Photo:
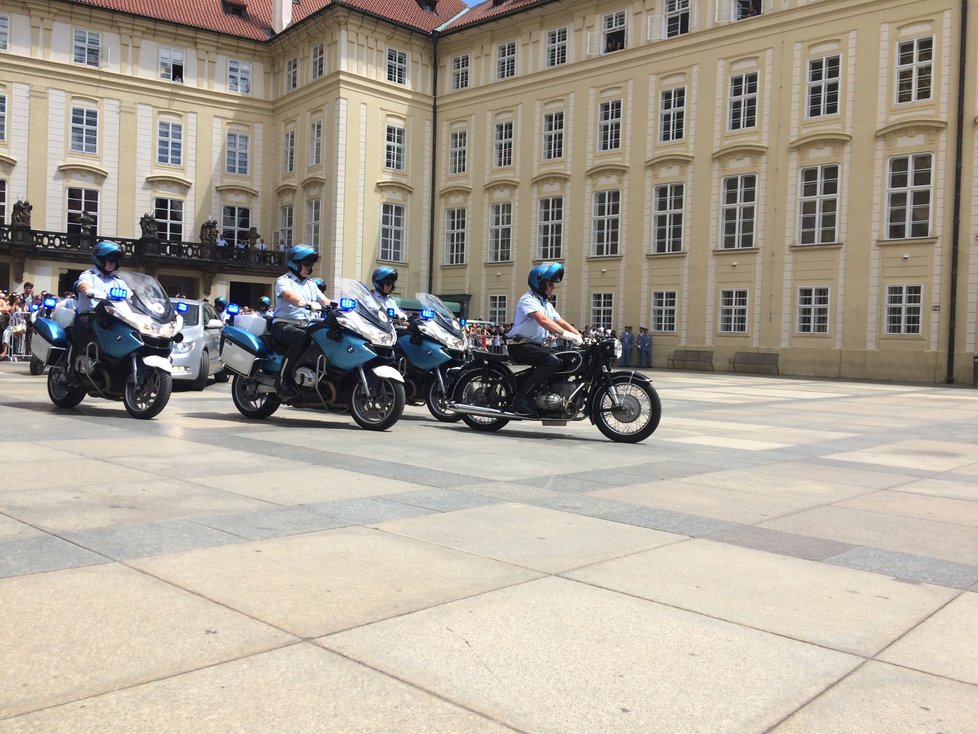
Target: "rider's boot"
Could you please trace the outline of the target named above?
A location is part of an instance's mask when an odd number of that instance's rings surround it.
[[[287,401],[298,397],[298,392],[294,385],[290,375],[290,371],[288,360],[286,357],[283,361],[282,366],[276,380],[275,388],[278,396],[281,400]]]
[[[521,415],[532,415],[534,412],[529,399],[526,395],[520,394],[515,397],[513,405],[514,412]]]

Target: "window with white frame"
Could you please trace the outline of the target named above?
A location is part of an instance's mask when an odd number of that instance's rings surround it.
[[[313,47],[311,54],[311,79],[315,80],[323,76],[325,67],[325,43],[320,43]]]
[[[930,216],[932,193],[932,156],[929,152],[890,158],[888,170],[887,207],[887,239],[927,238],[930,234]]]
[[[85,107],[72,107],[71,114],[70,147],[71,152],[90,154],[98,154],[98,110]]]
[[[497,45],[497,49],[496,78],[501,80],[515,76],[516,70],[516,42],[513,41]]]
[[[618,99],[600,103],[599,111],[598,146],[600,151],[609,151],[619,149],[621,144],[622,100]]]
[[[453,90],[459,90],[468,88],[469,80],[470,56],[467,54],[458,56],[452,58],[452,70],[451,77]]]
[[[70,187],[67,191],[66,224],[68,234],[82,234],[82,214],[92,218],[92,233],[98,233],[99,205],[100,195],[98,190]]]
[[[748,302],[748,291],[744,289],[725,289],[720,291],[719,329],[720,333],[747,333]]]
[[[7,191],[7,181],[4,179],[0,179],[0,224],[6,224]]]
[[[509,262],[512,258],[512,202],[501,202],[490,205],[489,228],[489,245],[488,250],[489,262]]]
[[[908,103],[931,99],[932,93],[933,55],[933,36],[929,36],[901,42],[897,46],[897,103]]]
[[[467,166],[467,131],[461,130],[451,132],[450,137],[449,162],[449,174],[461,174],[466,172]]]
[[[228,87],[229,91],[247,95],[251,94],[251,64],[237,60],[228,60]]]
[[[322,132],[323,124],[321,120],[316,120],[310,123],[308,161],[308,166],[317,166],[321,164],[322,160]]]
[[[812,118],[837,114],[839,109],[841,58],[838,54],[821,58],[809,60],[808,68],[807,117]]]
[[[546,67],[553,67],[565,64],[567,61],[567,48],[568,32],[566,27],[563,28],[553,29],[547,32],[546,51]]]
[[[0,141],[6,141],[7,102],[7,98],[5,94],[0,94]]]
[[[9,49],[9,16],[5,15],[0,15],[0,51],[5,51]]]
[[[543,135],[543,156],[544,160],[555,160],[563,157],[564,127],[564,111],[560,111],[544,114]]]
[[[597,292],[592,294],[591,300],[590,319],[591,324],[596,328],[609,329],[613,328],[614,295],[609,292]]]
[[[626,16],[625,11],[618,11],[613,13],[603,16],[602,25],[604,48],[605,53],[612,52],[626,48]]]
[[[158,121],[157,160],[158,164],[178,166],[182,166],[182,152],[183,144],[181,123],[162,120]]]
[[[750,72],[734,76],[730,78],[728,130],[735,131],[757,127],[758,72]]]
[[[247,242],[251,224],[249,208],[233,206],[222,206],[222,234],[230,247],[234,247],[240,242]]]
[[[592,255],[597,257],[606,256],[615,256],[620,254],[620,209],[621,193],[619,189],[594,192],[593,196],[592,219]]]
[[[407,53],[396,49],[388,48],[387,53],[386,75],[387,81],[401,85],[407,84],[408,63]]]
[[[320,243],[321,213],[321,200],[320,198],[306,200],[306,244],[312,247],[318,247]]]
[[[498,168],[503,167],[510,167],[513,163],[513,123],[511,120],[495,124],[494,145],[494,167]]]
[[[538,239],[539,258],[543,260],[557,260],[562,258],[563,224],[563,207],[564,201],[562,196],[540,198],[538,205]]]
[[[683,242],[684,212],[684,182],[675,182],[656,186],[653,193],[653,203],[652,252],[658,254],[682,252]]]
[[[839,166],[834,163],[800,169],[799,222],[799,245],[827,244],[837,242],[837,228],[839,197]]]
[[[180,242],[183,238],[183,223],[184,201],[177,199],[157,197],[154,202],[155,216],[157,228],[157,234],[160,240]]]
[[[467,210],[463,208],[450,208],[446,210],[445,245],[446,265],[458,265],[466,263],[466,218]]]
[[[798,291],[797,308],[797,332],[801,334],[827,334],[829,319],[829,287],[799,287]]]
[[[248,175],[249,167],[249,135],[242,133],[228,132],[226,136],[226,163],[225,172],[234,174]]]
[[[686,86],[663,90],[660,97],[659,124],[659,138],[660,142],[678,141],[683,139],[685,135],[686,89]]]
[[[295,172],[295,130],[290,130],[285,132],[283,139],[283,171],[287,173]]]
[[[676,332],[677,295],[676,291],[653,291],[652,298],[651,331],[656,332]]]
[[[166,80],[181,84],[184,80],[184,50],[181,49],[164,46],[160,48],[160,78]]]
[[[386,127],[385,150],[385,168],[390,170],[403,171],[405,167],[405,138],[406,132],[405,128],[401,126],[388,124]]]
[[[756,174],[751,173],[723,178],[721,213],[722,222],[721,249],[751,248],[755,246],[755,227],[757,184]]]
[[[101,33],[79,29],[75,29],[73,33],[73,57],[74,63],[97,67],[100,65],[101,42]]]
[[[294,57],[287,60],[285,70],[285,86],[285,92],[291,92],[298,88],[298,58]]]
[[[689,33],[690,31],[690,0],[666,0],[665,17],[665,29],[666,37],[673,37]]]
[[[489,295],[488,312],[488,320],[493,323],[498,324],[502,324],[507,322],[508,312],[507,295]]]
[[[381,260],[400,262],[405,260],[404,244],[405,240],[405,207],[397,204],[383,203],[381,214],[380,248],[379,255]]]
[[[291,205],[285,205],[280,207],[279,225],[279,236],[287,248],[292,246],[293,242],[294,207]]]
[[[885,333],[889,335],[915,335],[921,333],[922,299],[922,285],[893,285],[887,287],[886,320]]]

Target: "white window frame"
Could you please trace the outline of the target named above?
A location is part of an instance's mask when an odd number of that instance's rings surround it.
[[[9,16],[4,14],[0,14],[0,51],[5,51],[9,50]]]
[[[468,88],[470,83],[470,54],[464,54],[452,58],[452,73],[451,77],[453,90],[460,90]]]
[[[183,240],[184,224],[184,200],[165,197],[154,197],[154,215],[157,227],[157,235],[161,241],[174,241],[179,242]]]
[[[514,77],[516,74],[516,58],[517,50],[515,41],[504,42],[496,46],[496,80],[502,80]]]
[[[721,182],[721,204],[720,249],[727,250],[733,249],[752,248],[756,246],[757,180],[757,173],[749,173],[725,177]]]
[[[543,128],[543,148],[542,152],[544,160],[558,160],[563,158],[564,152],[564,134],[565,112],[559,109],[558,111],[544,113]]]
[[[98,155],[99,139],[98,129],[99,123],[99,110],[89,107],[75,106],[71,108],[70,133],[70,152],[90,155]]]
[[[408,80],[408,57],[406,52],[392,48],[387,48],[386,73],[386,81],[401,85],[406,85]]]
[[[934,170],[933,166],[934,156],[929,151],[907,155],[895,156],[889,159],[887,166],[886,238],[891,240],[902,239],[914,239],[930,237],[930,225],[932,213]],[[897,163],[904,163],[902,172],[895,170]],[[920,178],[925,176],[927,181],[921,183]]]
[[[449,161],[449,168],[448,173],[454,175],[461,174],[465,174],[467,169],[467,130],[456,130],[450,132]]]
[[[684,231],[685,182],[669,182],[653,187],[653,212],[651,249],[654,254],[676,253],[683,251]]]
[[[801,168],[799,174],[798,245],[817,245],[832,244],[838,242],[840,192],[840,166],[836,162]]]
[[[621,149],[622,128],[623,100],[619,99],[609,100],[600,103],[599,108],[598,141],[598,150],[602,152],[609,152]]]
[[[4,94],[0,94],[0,142],[6,141],[7,137],[6,133],[7,117],[7,96]]]
[[[157,127],[157,163],[163,165],[182,166],[182,152],[183,148],[182,123],[173,121],[159,120]]]
[[[86,213],[93,217],[93,232],[99,233],[98,223],[101,197],[99,189],[89,189],[81,187],[68,187],[66,191],[66,231],[70,234],[81,234],[80,218],[82,214]],[[78,202],[79,206],[72,209],[72,199]],[[72,197],[72,192],[79,192],[76,196]]]
[[[289,130],[284,133],[283,140],[283,173],[293,173],[295,170],[295,143],[296,137],[295,130]]]
[[[898,42],[896,53],[895,96],[896,104],[906,104],[930,100],[933,94],[934,44],[934,36],[930,35]]]
[[[829,333],[830,288],[826,286],[802,286],[797,289],[796,316],[796,334],[817,334],[824,335]]]
[[[488,297],[487,320],[493,323],[498,324],[506,323],[508,315],[508,299],[507,295],[501,294],[490,294]]]
[[[385,202],[381,206],[381,221],[380,236],[379,259],[384,261],[405,262],[405,252],[404,248],[406,228],[406,209],[403,205]]]
[[[385,168],[389,170],[400,171],[405,171],[405,153],[406,129],[403,125],[387,124],[385,132]]]
[[[488,261],[492,263],[508,262],[512,261],[512,223],[513,209],[512,202],[498,202],[490,205],[489,217],[488,246]]]
[[[308,158],[308,163],[309,167],[322,165],[322,138],[323,124],[322,120],[313,120],[310,124]]]
[[[222,223],[221,234],[226,240],[230,248],[235,248],[239,242],[247,240],[251,224],[251,211],[249,207],[240,207],[232,205],[222,205]]]
[[[292,57],[286,61],[284,77],[284,90],[286,93],[294,91],[298,88],[298,76],[299,62],[297,57]]]
[[[835,54],[828,56],[812,59],[808,62],[806,118],[811,119],[839,114],[841,75],[841,55]]]
[[[464,265],[466,261],[467,215],[467,209],[461,207],[446,209],[445,222],[445,265]]]
[[[321,234],[321,221],[322,203],[320,197],[306,200],[306,215],[305,219],[306,229],[306,238],[305,243],[312,247],[319,247]]]
[[[225,173],[249,176],[249,157],[250,135],[246,133],[227,131],[226,136],[226,150]]]
[[[229,92],[238,93],[244,95],[250,95],[252,90],[252,68],[250,63],[233,59],[228,60],[228,88]]]
[[[280,239],[285,241],[286,247],[291,247],[293,243],[294,211],[294,206],[290,204],[280,206],[280,214],[279,219],[280,223],[279,230],[279,235]]]
[[[728,125],[726,129],[730,132],[757,128],[759,76],[758,71],[754,71],[731,76],[729,82]]]
[[[748,289],[722,289],[720,293],[718,317],[718,329],[720,333],[748,333],[748,316],[749,294]]]
[[[493,168],[499,168],[513,167],[514,122],[510,120],[495,123],[494,142],[494,147]]]
[[[619,10],[602,16],[602,34],[601,38],[602,44],[602,53],[621,50],[627,48],[627,19],[625,10]],[[609,44],[613,39],[616,43],[617,47],[613,49],[609,48]]]
[[[886,292],[886,308],[885,335],[891,335],[917,336],[921,334],[922,326],[922,304],[923,286],[919,284],[906,285],[888,285]]]
[[[185,54],[183,49],[165,46],[161,46],[159,50],[160,52],[160,78],[164,80],[171,81],[175,83],[183,83],[185,78]]]
[[[612,329],[614,322],[614,294],[611,292],[592,292],[591,297],[590,318],[590,322],[595,328]]]
[[[685,140],[686,86],[682,86],[662,90],[660,96],[659,123],[659,142],[675,142]]]
[[[567,63],[568,29],[566,26],[560,28],[552,29],[547,32],[547,36],[545,58],[545,67],[552,68]]]
[[[620,255],[621,224],[621,189],[609,189],[593,192],[592,200],[592,232],[591,255],[597,257],[616,256]]]
[[[7,198],[7,180],[0,178],[0,225],[5,224],[6,222]]]
[[[102,58],[101,33],[82,29],[73,29],[73,63],[94,67],[100,67]]]
[[[687,34],[692,30],[692,13],[690,0],[665,0],[664,28],[663,30],[665,38],[670,38]]]
[[[325,44],[321,43],[313,46],[311,53],[311,61],[310,76],[312,80],[318,79],[324,75],[325,69]]]
[[[677,316],[677,291],[652,291],[652,305],[650,331],[658,333],[672,333],[676,332]]]
[[[564,196],[557,196],[541,197],[538,202],[537,247],[539,259],[546,260],[561,260],[563,256]]]

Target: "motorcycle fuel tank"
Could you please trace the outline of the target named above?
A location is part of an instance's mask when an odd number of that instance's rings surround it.
[[[433,340],[421,337],[419,343],[413,343],[413,336],[405,334],[398,339],[397,344],[403,351],[412,364],[416,367],[423,370],[430,370],[452,359],[443,349],[441,344]]]

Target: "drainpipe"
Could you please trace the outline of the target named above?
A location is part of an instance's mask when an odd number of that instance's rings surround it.
[[[967,63],[968,33],[968,0],[962,0],[959,39],[959,55],[955,145],[954,203],[953,208],[951,269],[948,329],[948,350],[945,382],[949,384],[954,382],[958,268],[960,243],[962,180],[963,168],[963,147],[966,73],[968,68]]]
[[[433,274],[435,259],[435,233],[436,199],[437,193],[436,184],[438,136],[437,129],[437,110],[438,76],[439,65],[438,60],[438,35],[436,31],[433,35],[432,61],[433,65],[432,116],[432,141],[429,173],[430,177],[429,230],[428,243],[428,265],[427,292],[433,293]]]

